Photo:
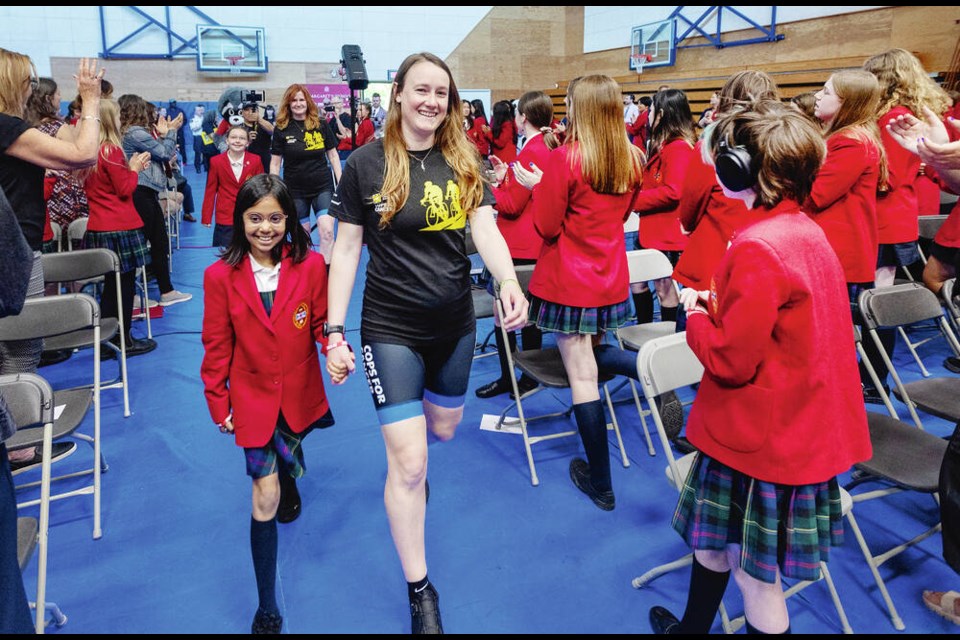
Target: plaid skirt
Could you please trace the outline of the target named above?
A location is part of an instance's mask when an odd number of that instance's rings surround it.
[[[332,426],[334,422],[333,413],[329,411],[300,433],[293,433],[281,412],[272,439],[262,447],[244,448],[247,474],[254,479],[268,476],[282,469],[294,478],[301,478],[305,473],[306,469],[302,445],[303,439],[314,429],[322,429]]]
[[[631,319],[631,309],[627,299],[620,303],[599,307],[583,308],[564,305],[544,300],[531,294],[529,317],[541,331],[569,334],[597,335],[607,330],[616,329],[627,324]]]
[[[121,273],[131,271],[150,263],[150,256],[142,229],[116,231],[87,231],[84,237],[84,248],[102,248],[111,250],[118,255]]]
[[[799,580],[818,580],[821,574],[820,561],[828,561],[830,547],[843,545],[843,531],[840,492],[836,477],[818,484],[795,486],[759,481],[699,452],[684,485],[673,519],[673,526],[692,549],[722,551],[730,544],[741,544],[740,568],[754,578],[766,583],[775,583],[778,567],[783,576]]]

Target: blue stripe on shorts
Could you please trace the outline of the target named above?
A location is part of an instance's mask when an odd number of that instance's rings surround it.
[[[455,396],[446,396],[440,395],[428,389],[424,389],[424,399],[437,406],[450,409],[457,409],[463,407],[465,403],[465,395]]]
[[[423,408],[421,400],[412,400],[398,404],[386,406],[377,410],[377,415],[381,426],[398,422],[423,415]]]

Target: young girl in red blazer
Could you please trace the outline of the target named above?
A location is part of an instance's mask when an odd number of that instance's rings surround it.
[[[491,124],[485,133],[490,146],[491,156],[508,165],[517,159],[517,133],[518,129],[515,120],[514,110],[510,101],[503,100],[494,105]]]
[[[640,216],[636,247],[657,249],[665,253],[675,266],[686,244],[686,236],[682,233],[678,213],[680,197],[688,168],[693,158],[696,134],[688,101],[683,91],[676,89],[666,89],[655,94],[649,112],[653,122],[649,140],[649,158],[645,166],[642,187],[634,202],[633,210]],[[678,295],[671,278],[664,278],[654,282],[660,304],[662,321],[677,321]],[[647,284],[642,282],[631,287],[639,323],[653,322],[653,298]]]
[[[721,118],[710,140],[711,155],[716,158],[717,174],[728,193],[763,213],[764,219],[738,232],[717,268],[708,291],[684,289],[680,296],[688,314],[686,339],[705,369],[688,421],[687,435],[699,451],[685,482],[672,524],[695,552],[686,610],[681,620],[660,606],[649,611],[654,633],[707,634],[710,629],[732,572],[743,595],[749,633],[789,633],[789,621],[780,577],[817,581],[830,546],[842,545],[843,526],[837,475],[872,456],[865,409],[861,397],[843,270],[822,230],[800,210],[826,153],[822,135],[805,115],[779,101],[767,101]],[[830,428],[824,429],[824,416],[829,416]]]
[[[322,333],[327,313],[327,271],[322,256],[310,250],[310,239],[298,220],[295,202],[280,177],[262,173],[245,182],[237,194],[231,243],[204,275],[204,310],[202,340],[205,350],[201,371],[209,413],[223,434],[233,434],[237,445],[244,448],[247,470],[253,481],[253,510],[251,522],[251,547],[260,602],[252,626],[253,633],[279,633],[283,623],[275,597],[277,545],[277,521],[289,522],[299,517],[301,502],[294,480],[305,472],[302,442],[308,431],[333,425],[321,375],[316,343],[323,344],[324,350],[342,348],[345,343],[328,344]]]
[[[588,461],[576,457],[570,464],[569,471],[573,483],[600,508],[608,511],[615,508],[610,469],[605,410],[599,398],[597,365],[592,348],[604,331],[625,325],[630,315],[628,300],[629,279],[623,224],[630,213],[630,203],[642,177],[642,153],[628,141],[623,123],[619,85],[606,75],[592,75],[581,78],[568,94],[570,125],[566,144],[551,152],[538,184],[532,189],[534,226],[545,242],[528,288],[532,299],[530,316],[541,330],[554,333],[571,385],[573,408]],[[532,172],[516,164],[514,173],[524,184]]]
[[[243,125],[237,125],[230,128],[226,133],[227,151],[211,158],[203,204],[201,221],[204,226],[211,227],[211,221],[215,223],[212,246],[219,247],[230,247],[234,226],[234,212],[237,195],[242,185],[252,176],[264,173],[262,162],[258,162],[259,156],[245,151],[249,144],[249,130]]]

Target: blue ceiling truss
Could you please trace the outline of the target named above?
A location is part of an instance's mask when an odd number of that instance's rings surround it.
[[[676,48],[714,47],[718,49],[722,48],[783,40],[785,36],[777,33],[777,6],[770,6],[769,26],[765,26],[748,17],[734,7],[726,6],[710,6],[694,19],[683,14],[684,6],[678,6],[669,17],[677,20],[677,33],[675,41]],[[724,40],[722,30],[725,16],[731,16],[748,24],[749,28],[761,34],[757,36]],[[703,37],[709,42],[694,44],[681,44],[686,38]]]
[[[197,53],[197,36],[195,30],[191,33],[182,35],[173,28],[171,22],[171,6],[163,6],[164,17],[162,22],[137,6],[124,7],[142,19],[142,24],[131,32],[113,42],[108,42],[107,35],[105,9],[118,9],[122,7],[108,6],[99,6],[100,23],[103,47],[101,57],[107,59],[171,59],[179,57],[195,57]],[[134,52],[126,49],[133,40],[148,30],[162,30],[166,37],[165,51],[145,52]],[[218,22],[194,6],[177,6],[176,9],[185,9],[199,18],[199,23],[219,26]],[[238,38],[238,41],[244,44],[242,40]],[[151,9],[157,8],[151,5]]]

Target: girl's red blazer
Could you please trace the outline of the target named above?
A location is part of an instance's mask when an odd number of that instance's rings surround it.
[[[234,175],[227,152],[223,152],[211,159],[202,208],[201,224],[210,224],[212,220],[221,225],[232,225],[237,194],[241,186],[251,177],[264,172],[261,160],[258,156],[249,152],[244,152],[243,165],[239,180]]]
[[[248,257],[236,268],[220,260],[206,269],[204,276],[204,310],[202,340],[205,352],[200,370],[210,414],[215,423],[222,423],[232,412],[237,445],[244,447],[262,447],[271,439],[281,410],[292,431],[299,433],[326,413],[328,409],[318,358],[317,341],[326,347],[321,328],[327,316],[327,276],[324,261],[318,253],[310,252],[303,262],[295,264],[287,257],[283,259],[271,316],[266,316]]]

